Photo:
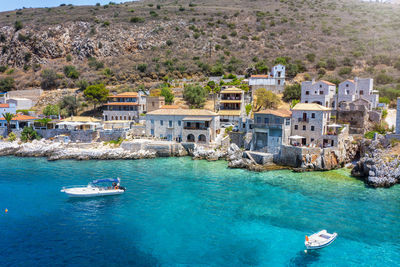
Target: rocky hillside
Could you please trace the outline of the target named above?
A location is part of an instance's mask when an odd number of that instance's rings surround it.
[[[91,82],[103,81],[109,84],[139,84],[156,80],[165,76],[197,78],[207,75],[218,75],[231,72],[239,74],[254,73],[264,73],[274,62],[277,57],[285,57],[291,77],[301,72],[308,78],[317,76],[327,79],[344,79],[355,75],[376,77],[378,84],[397,85],[400,66],[399,57],[400,6],[396,4],[366,3],[354,0],[267,0],[243,1],[239,0],[159,1],[151,0],[101,6],[77,6],[63,5],[55,8],[25,9],[0,13],[0,78],[11,77],[16,82],[11,86],[17,89],[41,86],[43,69],[57,70],[57,82],[52,87],[74,87],[80,79]],[[67,64],[76,67],[78,75],[70,75],[62,71]]]

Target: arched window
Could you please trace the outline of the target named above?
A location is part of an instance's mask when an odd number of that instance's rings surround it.
[[[204,134],[200,134],[202,135],[199,135],[198,140],[200,142],[206,142],[206,136]]]
[[[193,134],[189,134],[187,137],[187,142],[195,142],[195,138]]]

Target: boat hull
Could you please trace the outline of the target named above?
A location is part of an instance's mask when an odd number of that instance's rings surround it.
[[[306,241],[305,244],[306,248],[309,250],[314,250],[323,248],[328,246],[333,243],[336,239],[337,237],[337,233],[333,233],[335,234],[332,234],[331,238],[326,242],[322,244],[314,245],[309,245]]]
[[[104,190],[87,190],[83,189],[78,190],[70,189],[60,190],[65,193],[70,197],[80,197],[84,198],[93,197],[105,196],[118,195],[122,194],[126,191],[120,189]]]

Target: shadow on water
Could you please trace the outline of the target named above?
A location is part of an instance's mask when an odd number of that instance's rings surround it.
[[[308,266],[318,261],[319,261],[320,256],[320,252],[316,250],[307,250],[307,252],[306,254],[304,250],[297,252],[296,256],[290,259],[288,266]]]

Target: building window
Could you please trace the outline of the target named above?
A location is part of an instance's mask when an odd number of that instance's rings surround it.
[[[295,125],[294,128],[296,130],[298,130],[298,125]]]
[[[314,131],[315,127],[313,126],[311,126],[311,131]]]
[[[154,136],[154,129],[151,129],[151,135]]]
[[[181,126],[181,121],[179,119],[178,124],[178,126]]]
[[[346,87],[349,87],[349,84],[346,84]]]
[[[305,94],[308,95],[309,95],[309,91],[306,91]]]
[[[286,119],[286,125],[290,125],[290,119]]]
[[[152,118],[151,123],[152,124],[154,124],[154,120]]]
[[[160,125],[163,126],[163,120],[160,120]]]
[[[363,90],[360,90],[360,95],[363,95]]]
[[[275,124],[280,124],[280,119],[278,118],[275,119]]]
[[[303,131],[306,131],[306,125],[303,125]]]
[[[264,118],[264,122],[265,124],[269,124],[269,118]]]
[[[322,88],[322,87],[321,83],[319,87]]]
[[[322,95],[325,93],[323,91],[319,91],[319,94]]]
[[[314,140],[314,138],[312,138],[311,137],[310,142],[313,142]]]
[[[154,101],[153,103],[152,101],[152,107],[156,106],[155,105]]]
[[[305,101],[305,103],[308,103],[308,101]]]
[[[261,123],[261,117],[257,117],[257,123]]]
[[[160,134],[160,138],[163,138],[163,134]]]
[[[315,118],[315,113],[312,113],[311,116],[311,118]]]
[[[170,119],[169,123],[169,127],[172,127],[172,121]]]
[[[346,90],[346,95],[349,95],[350,94],[350,90]]]

